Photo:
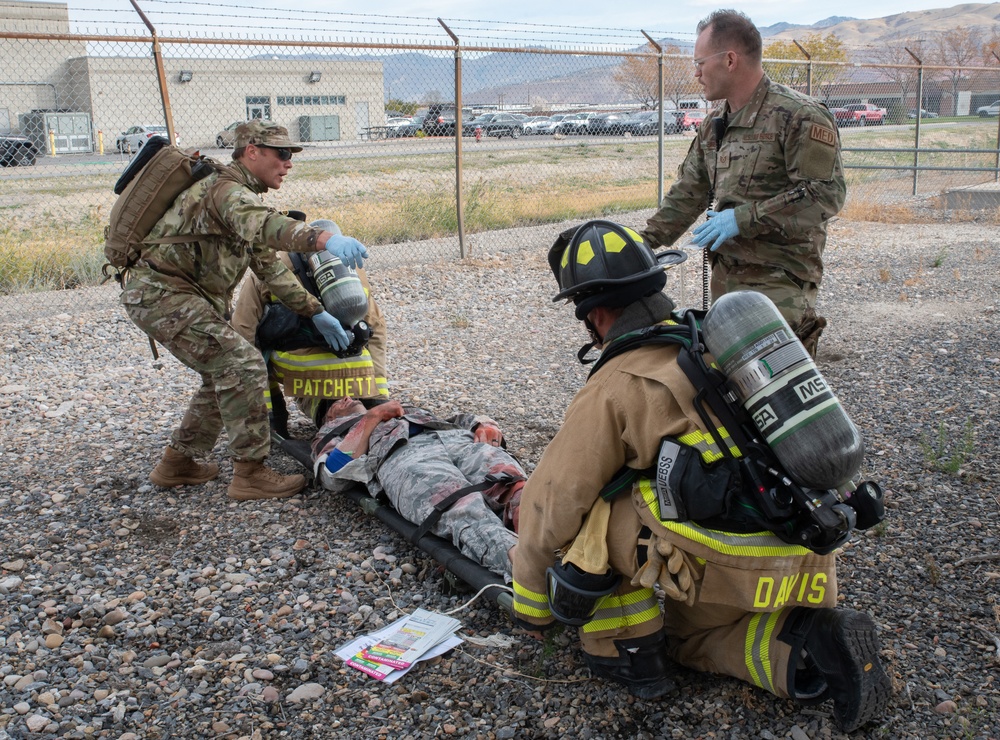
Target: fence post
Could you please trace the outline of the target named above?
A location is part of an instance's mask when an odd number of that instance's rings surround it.
[[[998,117],[997,144],[997,154],[995,162],[995,173],[994,178],[995,182],[1000,180],[1000,117]],[[1000,56],[997,55],[996,51],[991,51],[992,55],[1000,62]]]
[[[459,39],[444,22],[440,17],[438,21],[454,42],[455,46],[455,125],[456,213],[460,258],[464,259],[466,255],[464,225],[463,172],[462,138],[463,130],[462,99],[462,54]]]
[[[664,196],[664,106],[663,47],[642,29],[642,33],[656,50],[658,54],[657,65],[658,78],[657,82],[659,131],[657,141],[658,146],[657,169],[657,208],[659,208]]]
[[[807,73],[806,94],[812,96],[813,63],[810,55],[807,51],[797,40],[793,39],[793,42],[803,54],[806,58],[807,62]]]
[[[139,6],[135,0],[130,0],[130,2],[152,35],[152,48],[166,124],[169,142],[172,146],[176,141],[168,90],[163,62],[156,30]]]
[[[917,113],[915,130],[913,182],[912,189],[912,195],[916,196],[918,191],[919,168],[920,130],[921,128],[923,96],[923,61],[905,46],[905,51],[917,62],[918,66],[917,89]]]

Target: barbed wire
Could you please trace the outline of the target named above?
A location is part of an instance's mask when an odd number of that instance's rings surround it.
[[[160,35],[189,35],[193,31],[188,27],[196,23],[198,36],[207,32],[227,38],[238,37],[241,32],[256,32],[255,24],[267,23],[266,33],[278,40],[287,40],[286,36],[307,34],[318,39],[331,38],[336,41],[385,42],[387,36],[398,37],[398,43],[422,43],[450,45],[451,41],[436,18],[422,16],[332,11],[290,7],[277,10],[273,4],[206,2],[198,0],[141,0],[140,6],[149,16]],[[590,48],[601,47],[608,51],[633,49],[646,43],[638,28],[608,27],[469,18],[443,18],[465,45],[555,48],[559,45]],[[109,22],[131,29],[141,29],[145,27],[132,8],[116,0],[114,6],[95,0],[82,6],[69,6],[70,25],[75,32]],[[53,22],[26,12],[23,5],[0,3],[7,21]],[[655,37],[694,40],[693,31],[647,31]]]

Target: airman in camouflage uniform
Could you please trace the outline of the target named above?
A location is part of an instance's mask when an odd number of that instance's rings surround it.
[[[711,203],[713,193],[716,200],[710,223],[731,208],[735,214],[734,233],[720,233],[726,239],[712,246],[711,298],[736,290],[751,289],[768,295],[813,355],[825,321],[814,312],[822,273],[827,221],[843,207],[847,191],[841,163],[839,138],[833,116],[819,101],[770,80],[762,71],[760,34],[747,17],[733,11],[718,11],[699,23],[695,54],[696,76],[704,87],[705,99],[725,101],[701,125],[675,181],[642,235],[654,246],[673,244]],[[717,140],[715,117],[727,123],[721,142]]]
[[[367,411],[361,403],[348,397],[334,403],[312,446],[319,479],[328,490],[341,491],[362,483],[373,496],[383,493],[402,517],[417,524],[423,523],[438,504],[458,490],[495,478],[495,483],[481,492],[472,491],[446,508],[430,531],[453,542],[465,556],[500,575],[509,576],[511,567],[509,553],[517,542],[516,531],[521,491],[526,475],[516,460],[503,449],[503,436],[495,422],[487,417],[463,413],[441,420],[427,410],[390,401]]]
[[[291,143],[285,129],[268,121],[254,121],[238,127],[232,165],[215,172],[183,192],[154,227],[142,249],[139,261],[131,269],[120,300],[132,321],[203,379],[164,454],[164,458],[150,476],[154,483],[165,487],[201,483],[217,477],[218,465],[195,463],[194,459],[210,451],[222,429],[226,429],[236,472],[228,495],[239,500],[291,496],[305,486],[304,476],[280,476],[261,464],[269,451],[268,418],[264,398],[268,378],[261,354],[230,326],[232,296],[249,266],[288,307],[304,316],[313,317],[324,310],[276,256],[275,250],[314,252],[333,245],[334,234],[307,226],[264,205],[260,196],[270,188],[278,188],[291,167],[291,153],[302,151]]]

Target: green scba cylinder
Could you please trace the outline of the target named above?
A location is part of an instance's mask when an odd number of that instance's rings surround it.
[[[740,398],[762,436],[794,481],[805,488],[820,489],[839,488],[858,476],[864,453],[862,437],[799,340],[771,301],[761,293],[740,291],[721,296],[709,310],[703,323],[704,341]]]
[[[368,309],[368,299],[360,279],[355,271],[329,252],[321,251],[310,256],[309,263],[325,309],[345,326],[351,328],[364,318]]]

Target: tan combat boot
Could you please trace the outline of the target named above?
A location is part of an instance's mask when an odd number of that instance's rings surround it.
[[[217,478],[219,471],[219,466],[214,463],[201,464],[177,450],[168,446],[165,450],[161,461],[150,474],[150,479],[155,485],[166,488],[188,485],[198,485]]]
[[[234,461],[234,476],[227,493],[230,498],[239,501],[290,497],[305,489],[306,481],[303,475],[297,474],[286,476],[272,470],[259,461],[250,461],[244,462]]]

